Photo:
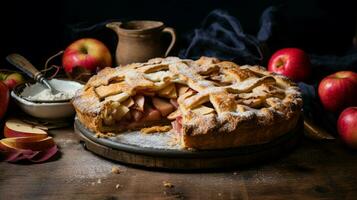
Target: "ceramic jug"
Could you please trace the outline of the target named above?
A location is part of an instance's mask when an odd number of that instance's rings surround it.
[[[174,29],[169,27],[165,27],[164,23],[159,21],[155,21],[139,20],[141,21],[117,22],[113,22],[106,24],[106,26],[116,32],[118,36],[118,42],[116,50],[116,61],[118,65],[122,65],[129,64],[135,62],[145,62],[150,59],[156,57],[166,57],[169,53],[174,45],[176,41],[176,35]],[[171,36],[171,42],[167,48],[164,47],[162,41],[162,35],[165,33],[169,33]]]

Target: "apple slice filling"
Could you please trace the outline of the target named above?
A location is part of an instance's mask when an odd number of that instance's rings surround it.
[[[154,97],[152,98],[152,102],[155,108],[159,110],[162,116],[165,117],[171,113],[175,110],[175,108],[171,103],[166,100],[160,98]]]
[[[171,122],[171,123],[174,131],[180,136],[182,133],[182,117],[180,116],[176,118],[177,119]]]
[[[154,125],[168,125],[172,120],[173,129],[179,132],[181,125],[180,123],[181,115],[177,98],[183,95],[190,96],[197,92],[184,85],[178,84],[171,84],[166,87],[155,92],[149,91],[138,91],[135,96],[130,96],[125,93],[121,93],[111,96],[105,98],[104,101],[107,101],[106,107],[103,113],[102,120],[103,118],[103,124],[106,129],[112,127],[113,131],[117,130],[119,131],[136,129]],[[206,110],[202,108],[204,112],[208,113],[212,110]]]

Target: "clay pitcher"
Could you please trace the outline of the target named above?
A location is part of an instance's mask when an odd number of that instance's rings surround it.
[[[109,23],[105,25],[116,32],[118,36],[118,44],[116,50],[116,61],[118,65],[122,65],[129,64],[135,62],[144,62],[152,58],[157,57],[166,57],[169,53],[174,45],[176,41],[176,35],[174,29],[169,27],[165,27],[164,23],[159,21],[148,21],[141,21],[117,22]],[[169,33],[171,36],[171,41],[168,47],[164,47],[161,38],[164,33]]]

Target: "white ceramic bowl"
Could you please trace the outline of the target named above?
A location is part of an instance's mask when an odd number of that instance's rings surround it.
[[[75,112],[71,102],[48,103],[35,103],[21,98],[21,93],[28,83],[24,84],[15,87],[15,89],[11,92],[11,96],[15,101],[20,108],[26,113],[34,117],[46,119],[51,119],[68,118],[74,116]],[[63,91],[64,88],[69,89],[77,90],[83,87],[83,85],[74,81],[62,80],[58,81],[54,84],[50,82],[52,86],[61,91]]]

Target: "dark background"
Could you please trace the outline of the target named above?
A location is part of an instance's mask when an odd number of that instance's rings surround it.
[[[38,66],[42,66],[48,57],[63,49],[76,38],[87,36],[99,38],[107,44],[113,53],[116,45],[116,35],[109,29],[100,29],[93,33],[76,34],[72,31],[76,27],[86,27],[109,20],[151,19],[164,21],[167,25],[175,28],[179,36],[179,40],[174,53],[184,47],[183,36],[199,25],[204,18],[211,10],[219,8],[227,10],[239,19],[245,31],[250,34],[255,35],[259,28],[259,19],[263,10],[270,5],[282,5],[278,21],[279,26],[275,48],[288,47],[300,47],[310,53],[321,54],[342,54],[352,47],[352,40],[356,30],[356,19],[357,7],[354,1],[293,0],[287,1],[259,0],[234,1],[230,0],[190,0],[148,0],[144,1],[132,0],[107,0],[93,1],[83,0],[71,1],[67,0],[59,1],[24,1],[15,0],[6,2],[2,1],[1,11],[0,60],[1,65],[8,66],[4,58],[8,53],[17,52],[22,54]]]

